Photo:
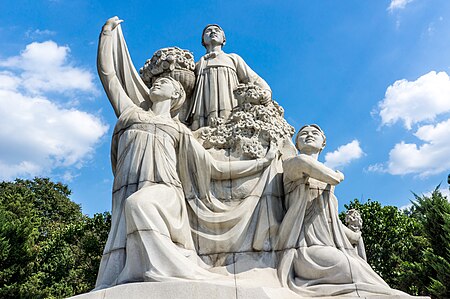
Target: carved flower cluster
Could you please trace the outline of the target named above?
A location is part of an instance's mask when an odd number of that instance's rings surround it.
[[[144,65],[139,72],[141,77],[146,84],[151,83],[154,77],[159,77],[163,73],[169,73],[177,69],[181,69],[191,71],[195,71],[195,64],[193,55],[190,51],[181,49],[177,47],[167,47],[169,48],[164,48],[157,51],[153,54],[152,58],[147,60]]]
[[[263,104],[264,98],[264,90],[258,86],[253,84],[239,84],[235,90],[234,91],[234,95],[241,105],[244,103],[249,103],[257,105],[259,104]]]
[[[257,105],[247,102],[234,111],[227,120],[220,118],[213,119],[211,126],[202,130],[202,139],[204,139],[204,148],[229,149],[242,153],[242,155],[252,159],[256,158],[260,158],[264,156],[267,148],[271,142],[275,142],[278,146],[282,140],[286,138],[291,138],[295,132],[294,128],[288,124],[283,117],[285,110],[274,101],[270,101],[267,105]]]

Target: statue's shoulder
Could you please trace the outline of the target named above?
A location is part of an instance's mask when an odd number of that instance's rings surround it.
[[[243,61],[242,57],[235,53],[223,53],[226,55],[231,59],[232,59],[235,64],[237,64],[241,62],[243,62]]]
[[[180,134],[182,134],[186,136],[193,136],[193,134],[191,130],[184,124],[178,119],[174,119],[176,118],[172,119],[176,124],[178,127]]]
[[[239,55],[235,53],[227,53],[226,55],[232,60],[237,70],[238,69],[244,69],[248,68],[248,66],[244,59]]]

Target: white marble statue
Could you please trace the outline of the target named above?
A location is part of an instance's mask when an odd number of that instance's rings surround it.
[[[322,131],[316,124],[301,128],[296,138],[297,151],[292,141],[295,130],[285,121],[283,108],[272,100],[269,86],[237,54],[224,54],[225,35],[219,25],[207,25],[203,32],[202,43],[208,52],[196,65],[196,80],[194,73],[194,60],[191,52],[174,47],[160,49],[146,62],[139,75],[134,68],[121,29],[121,19],[114,17],[106,21],[100,34],[97,65],[102,84],[118,119],[113,134],[111,149],[111,160],[114,177],[112,197],[112,224],[102,258],[94,292],[82,298],[136,298],[148,297],[161,298],[295,298],[345,295],[351,297],[406,295],[389,287],[358,254],[362,241],[360,227],[357,223],[350,229],[339,221],[334,187],[344,179],[343,174],[327,167],[317,160],[326,140]],[[184,125],[179,115],[187,110],[191,128]],[[186,90],[193,91],[192,101],[185,106]]]
[[[196,63],[196,83],[192,99],[187,103],[188,107],[187,111],[186,120],[192,130],[211,125],[214,118],[222,117],[227,118],[233,109],[238,106],[238,102],[233,93],[239,83],[252,83],[262,88],[265,92],[265,103],[271,100],[271,90],[268,84],[251,69],[239,55],[233,53],[229,54],[223,52],[222,48],[225,44],[226,40],[224,32],[220,25],[212,24],[205,27],[202,34],[202,44],[206,49],[206,54]]]
[[[99,289],[125,283],[140,281],[167,281],[183,279],[199,280],[213,278],[217,275],[207,271],[208,266],[199,259],[192,237],[185,197],[192,190],[205,188],[201,192],[207,196],[210,179],[236,178],[253,174],[260,171],[270,164],[277,151],[273,147],[263,159],[231,162],[222,162],[214,160],[206,150],[193,138],[191,131],[172,116],[171,112],[178,110],[185,98],[183,87],[179,82],[169,77],[159,77],[148,91],[143,83],[139,81],[133,68],[119,26],[122,21],[115,16],[107,21],[101,32],[98,53],[98,70],[102,83],[118,119],[113,135],[111,155],[114,178],[112,216],[112,226],[102,259],[95,289]],[[201,198],[206,206],[213,205],[207,199]],[[142,108],[151,106],[150,110]]]
[[[284,173],[285,199],[287,211],[278,233],[279,238],[277,248],[283,252],[278,268],[279,279],[284,286],[303,296],[330,296],[341,295],[361,297],[372,295],[407,295],[399,291],[391,289],[378,274],[374,272],[366,261],[359,256],[351,243],[356,243],[361,236],[360,232],[354,232],[343,225],[338,216],[338,203],[334,193],[334,186],[340,183],[345,177],[341,172],[332,170],[317,160],[319,155],[326,143],[325,135],[317,125],[308,125],[301,128],[296,138],[296,145],[300,152],[298,156],[288,159],[283,163]]]

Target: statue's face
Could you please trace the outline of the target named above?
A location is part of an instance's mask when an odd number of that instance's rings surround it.
[[[176,94],[177,92],[170,79],[164,78],[160,78],[155,81],[150,89],[149,94],[152,101],[155,101],[169,99],[173,98]]]
[[[214,44],[215,45],[223,45],[224,41],[224,36],[223,32],[219,27],[215,26],[210,26],[205,29],[203,36],[203,41],[206,46]]]
[[[313,127],[305,127],[298,133],[297,142],[297,147],[300,151],[302,153],[306,154],[317,153],[321,151],[323,147],[324,142],[324,138],[321,132],[317,128]]]

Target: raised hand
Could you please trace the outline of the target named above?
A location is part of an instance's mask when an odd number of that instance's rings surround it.
[[[260,104],[265,105],[269,104],[270,103],[272,99],[272,95],[270,91],[268,90],[263,90],[263,98],[261,100]]]
[[[111,30],[111,31],[115,29],[119,24],[123,22],[124,21],[120,19],[116,16],[114,16],[106,21],[105,25],[103,26],[103,30]]]
[[[275,158],[278,151],[278,148],[275,142],[271,142],[270,145],[269,149],[264,158],[264,159],[266,162],[270,162]]]
[[[344,179],[344,174],[338,170],[336,170],[337,176],[338,174],[339,182],[342,182]]]

